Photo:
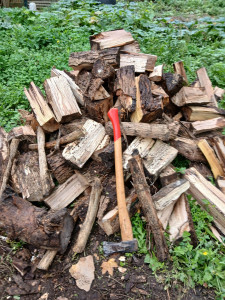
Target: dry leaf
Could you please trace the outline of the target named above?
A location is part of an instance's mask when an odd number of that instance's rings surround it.
[[[113,268],[118,268],[118,264],[116,263],[114,258],[112,258],[107,261],[102,263],[101,267],[102,269],[102,274],[105,274],[107,271],[112,277],[113,275]]]
[[[127,269],[122,267],[118,267],[119,272],[124,273],[128,270]]]

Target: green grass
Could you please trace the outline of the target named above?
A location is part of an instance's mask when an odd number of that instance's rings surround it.
[[[214,85],[225,87],[225,30],[224,26],[225,20],[223,16],[224,8],[224,1],[202,1],[200,6],[199,1],[189,0],[183,5],[181,0],[173,1],[157,1],[153,3],[148,1],[140,2],[120,2],[114,6],[100,5],[93,0],[89,1],[62,1],[42,12],[31,12],[25,8],[7,9],[0,9],[0,70],[1,74],[0,93],[0,126],[4,126],[8,131],[19,123],[17,109],[21,108],[28,109],[29,105],[23,93],[23,88],[29,86],[30,80],[43,89],[42,85],[45,79],[49,77],[52,66],[69,70],[68,63],[68,57],[71,52],[89,50],[89,36],[100,31],[123,28],[131,32],[139,42],[143,52],[158,55],[157,64],[165,63],[165,70],[172,70],[172,63],[179,60],[183,60],[190,81],[194,80],[196,76],[195,71],[200,67],[205,66]],[[190,16],[194,10],[195,18],[184,21],[181,16]],[[217,16],[212,18],[205,14]],[[179,18],[171,17],[169,16],[179,16]]]

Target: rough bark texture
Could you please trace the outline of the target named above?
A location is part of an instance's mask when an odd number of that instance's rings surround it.
[[[151,232],[153,233],[154,240],[156,247],[156,255],[159,261],[165,261],[168,257],[168,250],[161,223],[158,218],[154,204],[149,190],[150,190],[145,178],[143,167],[141,159],[139,155],[134,155],[132,159],[129,160],[129,163],[132,175],[135,190],[136,190],[138,197],[148,224],[149,224]]]
[[[178,74],[168,73],[164,73],[163,76],[163,87],[167,94],[171,97],[175,95],[183,86],[184,84],[183,78],[182,76]]]
[[[7,139],[7,135],[8,135],[2,127],[0,127],[0,167],[1,165],[0,172],[0,188],[1,186],[3,181],[3,177],[5,170],[6,169],[9,158],[9,145]]]
[[[102,124],[106,124],[104,123],[108,122],[108,118],[107,114],[110,109],[112,106],[112,98],[108,98],[103,100],[95,101],[90,101],[87,97],[86,100],[86,107],[88,116],[89,116],[94,120]]]
[[[115,75],[115,71],[113,67],[104,60],[102,59],[98,59],[94,64],[92,69],[92,73],[94,77],[104,79],[108,79],[106,78],[113,77]]]

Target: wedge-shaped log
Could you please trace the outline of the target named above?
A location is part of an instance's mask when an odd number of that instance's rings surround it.
[[[105,32],[101,32],[101,33],[90,36],[90,40],[91,48],[92,50],[96,50],[123,46],[134,42],[134,40],[130,32],[125,31],[124,29],[119,29],[121,30],[116,30]]]
[[[206,69],[204,67],[199,69],[198,69],[196,73],[197,73],[198,79],[201,87],[205,88],[206,93],[212,106],[218,107],[218,105],[214,95],[214,90],[212,86],[212,84],[208,76]]]
[[[224,170],[223,169],[219,162],[219,161],[216,156],[215,153],[208,143],[207,140],[203,139],[201,139],[198,143],[198,147],[199,147],[206,158],[208,162],[213,173],[214,178],[217,179],[218,176],[225,176]]]
[[[69,59],[69,66],[77,70],[82,70],[83,68],[87,69],[91,69],[93,65],[97,59],[103,59],[109,64],[115,66],[117,66],[119,62],[119,47],[115,47],[115,48],[101,50],[99,51],[93,51],[75,52],[71,53]]]
[[[129,167],[128,162],[132,157],[132,154],[135,149],[139,151],[138,152],[141,158],[143,158],[147,155],[149,151],[152,147],[154,145],[155,141],[150,138],[144,138],[136,137],[129,146],[123,153],[123,168],[127,171]]]
[[[224,126],[225,128],[225,118],[218,117],[220,118],[216,118],[208,120],[202,121],[198,121],[194,122],[191,124],[193,129],[194,134],[198,134],[204,132],[212,131],[222,129]]]
[[[218,107],[212,107],[194,106],[189,106],[181,108],[187,122],[188,121],[202,121],[211,119],[216,118],[222,116],[224,117],[225,115],[225,110],[217,108]]]
[[[54,77],[54,76],[58,76],[62,75],[68,82],[75,97],[78,103],[84,106],[84,99],[83,94],[80,88],[79,87],[71,77],[67,75],[67,73],[63,71],[59,70],[55,68],[52,68],[51,72],[51,76]]]
[[[174,148],[163,142],[159,140],[157,140],[145,158],[144,163],[144,167],[145,167],[152,182],[156,182],[155,181],[158,177],[161,171],[165,168],[174,160],[178,153],[178,151]]]
[[[94,160],[100,162],[102,162],[102,160],[100,156],[101,154],[108,145],[109,147],[110,141],[110,137],[109,135],[105,135],[105,136],[101,142],[96,149],[91,157]]]
[[[47,212],[45,208],[40,208],[33,205],[27,201],[13,194],[12,190],[6,189],[6,192],[3,196],[0,202],[0,214],[1,222],[0,226],[3,231],[7,233],[8,237],[12,239],[19,239],[32,245],[37,248],[58,250],[62,253],[66,250],[73,228],[73,219],[68,213],[66,209],[58,211],[51,211]]]
[[[129,66],[134,66],[135,70],[135,72],[140,73],[145,73],[145,71],[150,71],[151,73],[154,69],[157,58],[157,56],[155,55],[146,54],[142,53],[136,53],[124,52],[120,54],[120,67]]]
[[[163,210],[177,200],[181,195],[181,194],[185,192],[189,189],[190,185],[188,181],[184,179],[182,179],[171,183],[168,185],[162,188],[152,197],[154,201],[156,209],[159,210]]]
[[[188,168],[185,173],[185,177],[190,183],[189,193],[194,197],[201,206],[203,208],[208,211],[210,215],[214,218],[214,222],[219,229],[225,234],[225,195],[218,189],[201,175],[195,168]]]
[[[50,196],[43,200],[52,210],[58,210],[66,207],[80,195],[89,185],[89,184],[85,177],[80,174],[77,172],[64,183],[57,188]]]
[[[50,79],[46,79],[44,83],[44,87],[46,92],[47,98],[47,99],[53,110],[55,115],[58,122],[68,122],[72,120],[73,118],[81,116],[81,112],[69,83],[68,82],[66,78],[64,76],[60,75],[61,76],[51,77]]]
[[[186,83],[188,83],[188,81],[184,67],[183,62],[181,61],[177,62],[176,61],[173,65],[175,73],[181,75]]]
[[[154,68],[152,73],[150,73],[149,78],[151,81],[158,82],[162,80],[163,72],[163,65],[159,65],[155,67]]]
[[[169,124],[150,124],[142,123],[126,122],[122,122],[121,125],[123,129],[125,134],[129,136],[137,136],[145,138],[152,138],[159,139],[164,141],[168,141],[175,138],[177,135],[180,128],[180,125],[176,122]],[[107,134],[112,135],[113,135],[113,131],[112,126],[110,122],[109,121],[106,125],[106,130]]]
[[[171,141],[171,145],[178,150],[179,154],[180,154],[191,161],[204,162],[206,162],[206,160],[204,156],[198,147],[198,140],[195,140],[181,137],[177,137],[177,138]]]
[[[40,126],[41,126],[47,131],[52,132],[58,129],[58,125],[55,119],[55,117],[53,113],[39,88],[32,82],[31,83],[29,89],[24,88],[24,92],[29,102],[37,120]]]
[[[200,105],[209,104],[210,102],[210,101],[204,90],[205,89],[200,88],[190,87],[183,86],[180,91],[171,98],[173,99],[171,99],[174,104],[180,107],[186,105],[191,105],[195,104]]]
[[[132,66],[125,66],[118,69],[116,75],[117,77],[115,81],[115,88],[116,94],[119,98],[121,104],[124,108],[126,110],[129,112],[133,112],[135,110],[136,104],[136,93],[135,76],[135,72],[133,64]]]
[[[83,127],[84,129],[87,133],[83,139],[78,143],[74,142],[67,145],[64,150],[63,153],[63,157],[76,165],[80,168],[84,167],[83,166],[91,156],[97,148],[100,143],[103,139],[105,135],[105,128],[100,124],[94,121],[89,119],[85,123]]]

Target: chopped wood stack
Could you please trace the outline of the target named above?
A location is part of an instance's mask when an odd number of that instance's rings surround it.
[[[189,86],[183,62],[174,62],[175,73],[164,73],[162,64],[156,66],[157,55],[140,53],[140,47],[130,34],[122,29],[98,34],[90,37],[91,51],[71,53],[68,64],[74,71],[63,71],[52,68],[51,77],[44,82],[45,96],[32,81],[29,88],[24,90],[32,110],[32,115],[24,111],[19,111],[26,125],[12,129],[8,134],[0,127],[0,189],[1,195],[0,228],[13,238],[19,238],[47,251],[37,267],[46,270],[59,250],[62,254],[67,248],[75,222],[79,219],[83,222],[79,236],[73,249],[77,252],[83,252],[96,216],[100,227],[108,236],[119,230],[118,212],[115,193],[108,193],[107,188],[114,188],[115,178],[109,175],[114,166],[113,130],[107,114],[111,107],[118,107],[123,137],[123,165],[126,177],[127,206],[131,216],[141,207],[154,238],[158,259],[163,260],[167,259],[168,251],[163,234],[169,224],[170,240],[174,242],[182,237],[184,230],[191,233],[193,245],[197,243],[186,194],[191,194],[203,208],[206,208],[205,199],[209,201],[209,210],[214,219],[215,226],[225,235],[225,141],[221,132],[225,124],[225,111],[218,108],[217,101],[221,99],[223,92],[217,86],[214,90],[204,67],[197,71],[197,83]],[[198,167],[188,169],[182,179],[171,164],[179,153],[195,165],[207,163],[211,169],[218,188],[210,183],[209,178],[204,178],[198,171]],[[47,207],[38,207],[40,202]],[[15,214],[19,223],[14,220]]]

